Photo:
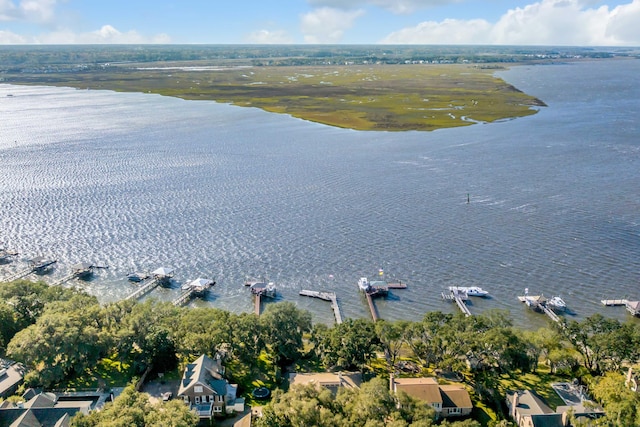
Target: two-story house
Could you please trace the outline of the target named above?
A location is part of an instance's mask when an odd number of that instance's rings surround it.
[[[185,403],[196,410],[200,418],[211,418],[215,415],[221,415],[236,403],[237,385],[231,384],[223,378],[224,370],[220,358],[213,359],[205,355],[201,355],[197,360],[192,363],[188,364],[184,372],[178,391],[178,397],[182,398]]]

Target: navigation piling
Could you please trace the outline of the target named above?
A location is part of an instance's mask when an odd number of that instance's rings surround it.
[[[333,309],[336,322],[336,324],[340,324],[343,322],[342,317],[338,303],[336,294],[333,292],[322,292],[307,290],[301,290],[299,294],[305,296],[316,298],[331,302],[331,308]]]

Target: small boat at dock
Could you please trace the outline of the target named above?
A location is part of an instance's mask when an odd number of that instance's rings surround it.
[[[566,303],[565,302],[562,298],[558,296],[554,296],[547,301],[546,304],[548,307],[557,312],[562,312],[566,311],[567,307]]]
[[[462,287],[464,286],[449,286],[449,290],[453,292],[457,291],[458,292],[464,292],[467,296],[480,297],[485,297],[489,295],[489,292],[485,290],[478,286]]]
[[[132,282],[141,282],[145,280],[150,277],[149,274],[145,273],[137,272],[132,272],[127,274],[127,279]]]

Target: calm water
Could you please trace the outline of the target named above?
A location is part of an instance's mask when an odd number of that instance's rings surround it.
[[[168,301],[178,296],[180,284],[200,276],[218,281],[206,301],[193,302],[238,312],[252,310],[251,298],[242,284],[247,275],[266,275],[277,284],[281,297],[311,311],[316,321],[332,322],[330,304],[297,296],[300,289],[336,290],[345,316],[368,317],[366,306],[355,285],[358,278],[384,268],[385,275],[407,281],[410,287],[377,304],[382,318],[418,320],[429,310],[453,311],[455,307],[441,301],[440,292],[450,285],[478,285],[490,291],[494,298],[474,302],[470,310],[477,314],[491,308],[508,309],[517,325],[544,325],[544,317],[527,311],[516,298],[527,286],[532,294],[561,295],[579,319],[597,312],[625,320],[624,308],[602,308],[600,298],[640,298],[640,131],[638,121],[640,114],[640,61],[609,61],[517,68],[499,74],[520,89],[545,101],[550,106],[527,118],[442,131],[393,133],[341,130],[252,109],[145,95],[55,88],[0,85],[0,241],[24,257],[0,266],[0,278],[24,268],[24,258],[42,255],[59,259],[56,270],[44,279],[50,282],[69,273],[71,265],[82,261],[109,265],[89,282],[72,282],[106,302],[125,297],[137,287],[124,278],[130,270],[147,271],[163,266],[175,268],[174,288],[153,291],[154,297]]]

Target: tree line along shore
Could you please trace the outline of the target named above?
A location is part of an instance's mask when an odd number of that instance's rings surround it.
[[[311,314],[289,302],[269,304],[260,318],[253,313],[236,314],[213,308],[182,308],[150,299],[140,302],[129,300],[100,305],[95,297],[78,290],[23,280],[0,284],[0,355],[26,366],[23,388],[65,389],[126,386],[147,371],[147,380],[162,375],[179,378],[185,366],[202,354],[223,354],[227,375],[251,403],[251,391],[258,382],[275,391],[272,401],[263,407],[264,417],[255,421],[258,426],[294,425],[415,426],[437,425],[432,410],[407,397],[387,396],[389,375],[412,376],[433,376],[436,371],[457,375],[473,397],[474,411],[467,420],[444,422],[449,426],[510,426],[505,406],[505,392],[529,386],[553,401],[552,381],[579,381],[604,408],[606,415],[597,422],[602,426],[640,425],[640,397],[625,386],[624,372],[638,363],[640,355],[640,324],[612,320],[596,314],[580,322],[570,320],[532,332],[514,328],[505,312],[495,311],[472,317],[431,311],[415,321],[373,322],[367,319],[349,319],[333,326],[311,323]],[[288,389],[287,372],[359,371],[369,381],[359,391],[341,392],[335,398],[314,387]],[[118,419],[146,399],[129,387],[123,397],[96,414],[77,416],[72,426],[108,425],[107,418]],[[197,418],[183,413],[187,407],[174,403],[144,404],[140,425],[162,425],[163,415],[185,418],[185,425],[197,425]],[[322,407],[323,422],[316,420],[317,411],[284,411],[296,405]],[[380,411],[371,413],[364,405],[373,396],[384,397]],[[398,406],[409,409],[397,412]]]

